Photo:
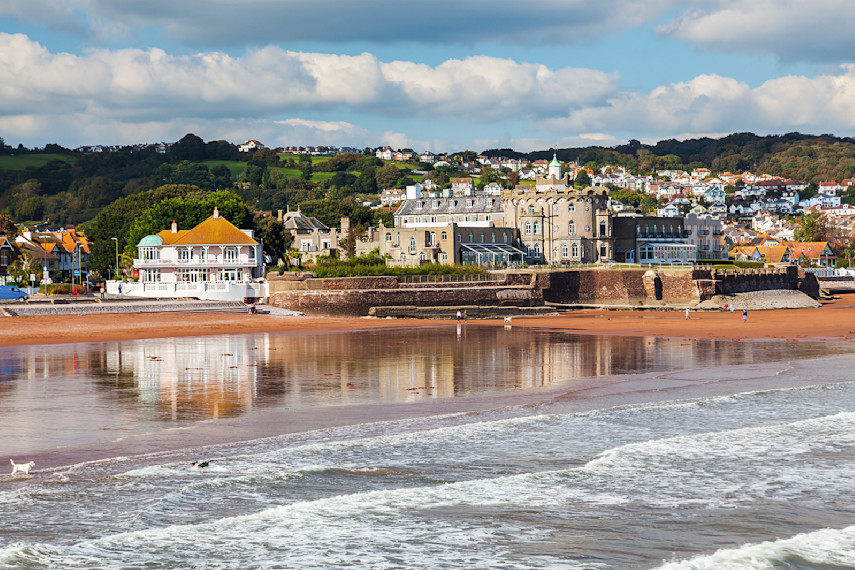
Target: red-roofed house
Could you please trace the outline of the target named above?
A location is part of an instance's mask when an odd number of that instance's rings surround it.
[[[256,140],[249,140],[238,146],[238,150],[241,152],[248,152],[255,149],[262,148],[267,148],[263,144]]]
[[[790,251],[790,258],[798,262],[802,265],[821,266],[831,267],[836,266],[837,257],[830,248],[827,242],[789,242],[787,245]]]

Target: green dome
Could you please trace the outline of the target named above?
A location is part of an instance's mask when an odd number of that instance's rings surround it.
[[[552,160],[549,164],[550,167],[557,166],[561,166],[561,164],[557,159],[555,155],[554,155]]]
[[[138,244],[138,247],[145,246],[159,246],[163,244],[162,238],[156,235],[148,235],[142,238]]]

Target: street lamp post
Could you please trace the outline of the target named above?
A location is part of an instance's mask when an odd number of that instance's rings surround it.
[[[118,245],[118,239],[115,237],[110,238],[115,242],[116,262],[115,276],[116,280],[118,280],[119,272],[119,266]]]

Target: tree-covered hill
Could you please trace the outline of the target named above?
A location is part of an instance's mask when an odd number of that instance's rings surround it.
[[[750,133],[735,133],[719,139],[704,138],[679,141],[671,139],[661,141],[654,145],[646,145],[634,140],[627,144],[611,148],[601,147],[569,148],[520,153],[507,149],[493,149],[482,152],[488,156],[505,156],[530,160],[551,159],[553,152],[563,161],[574,161],[579,164],[600,167],[609,164],[628,167],[634,172],[647,173],[664,169],[676,169],[689,170],[700,167],[708,168],[714,172],[741,172],[766,173],[811,183],[827,180],[840,180],[855,176],[855,139],[821,135],[817,136],[792,133],[781,135],[760,136]]]

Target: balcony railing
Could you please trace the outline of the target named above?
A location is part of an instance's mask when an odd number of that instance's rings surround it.
[[[199,259],[196,258],[188,260],[141,259],[134,259],[134,268],[183,267],[257,267],[258,261],[244,258],[232,259],[221,259],[217,258]]]

